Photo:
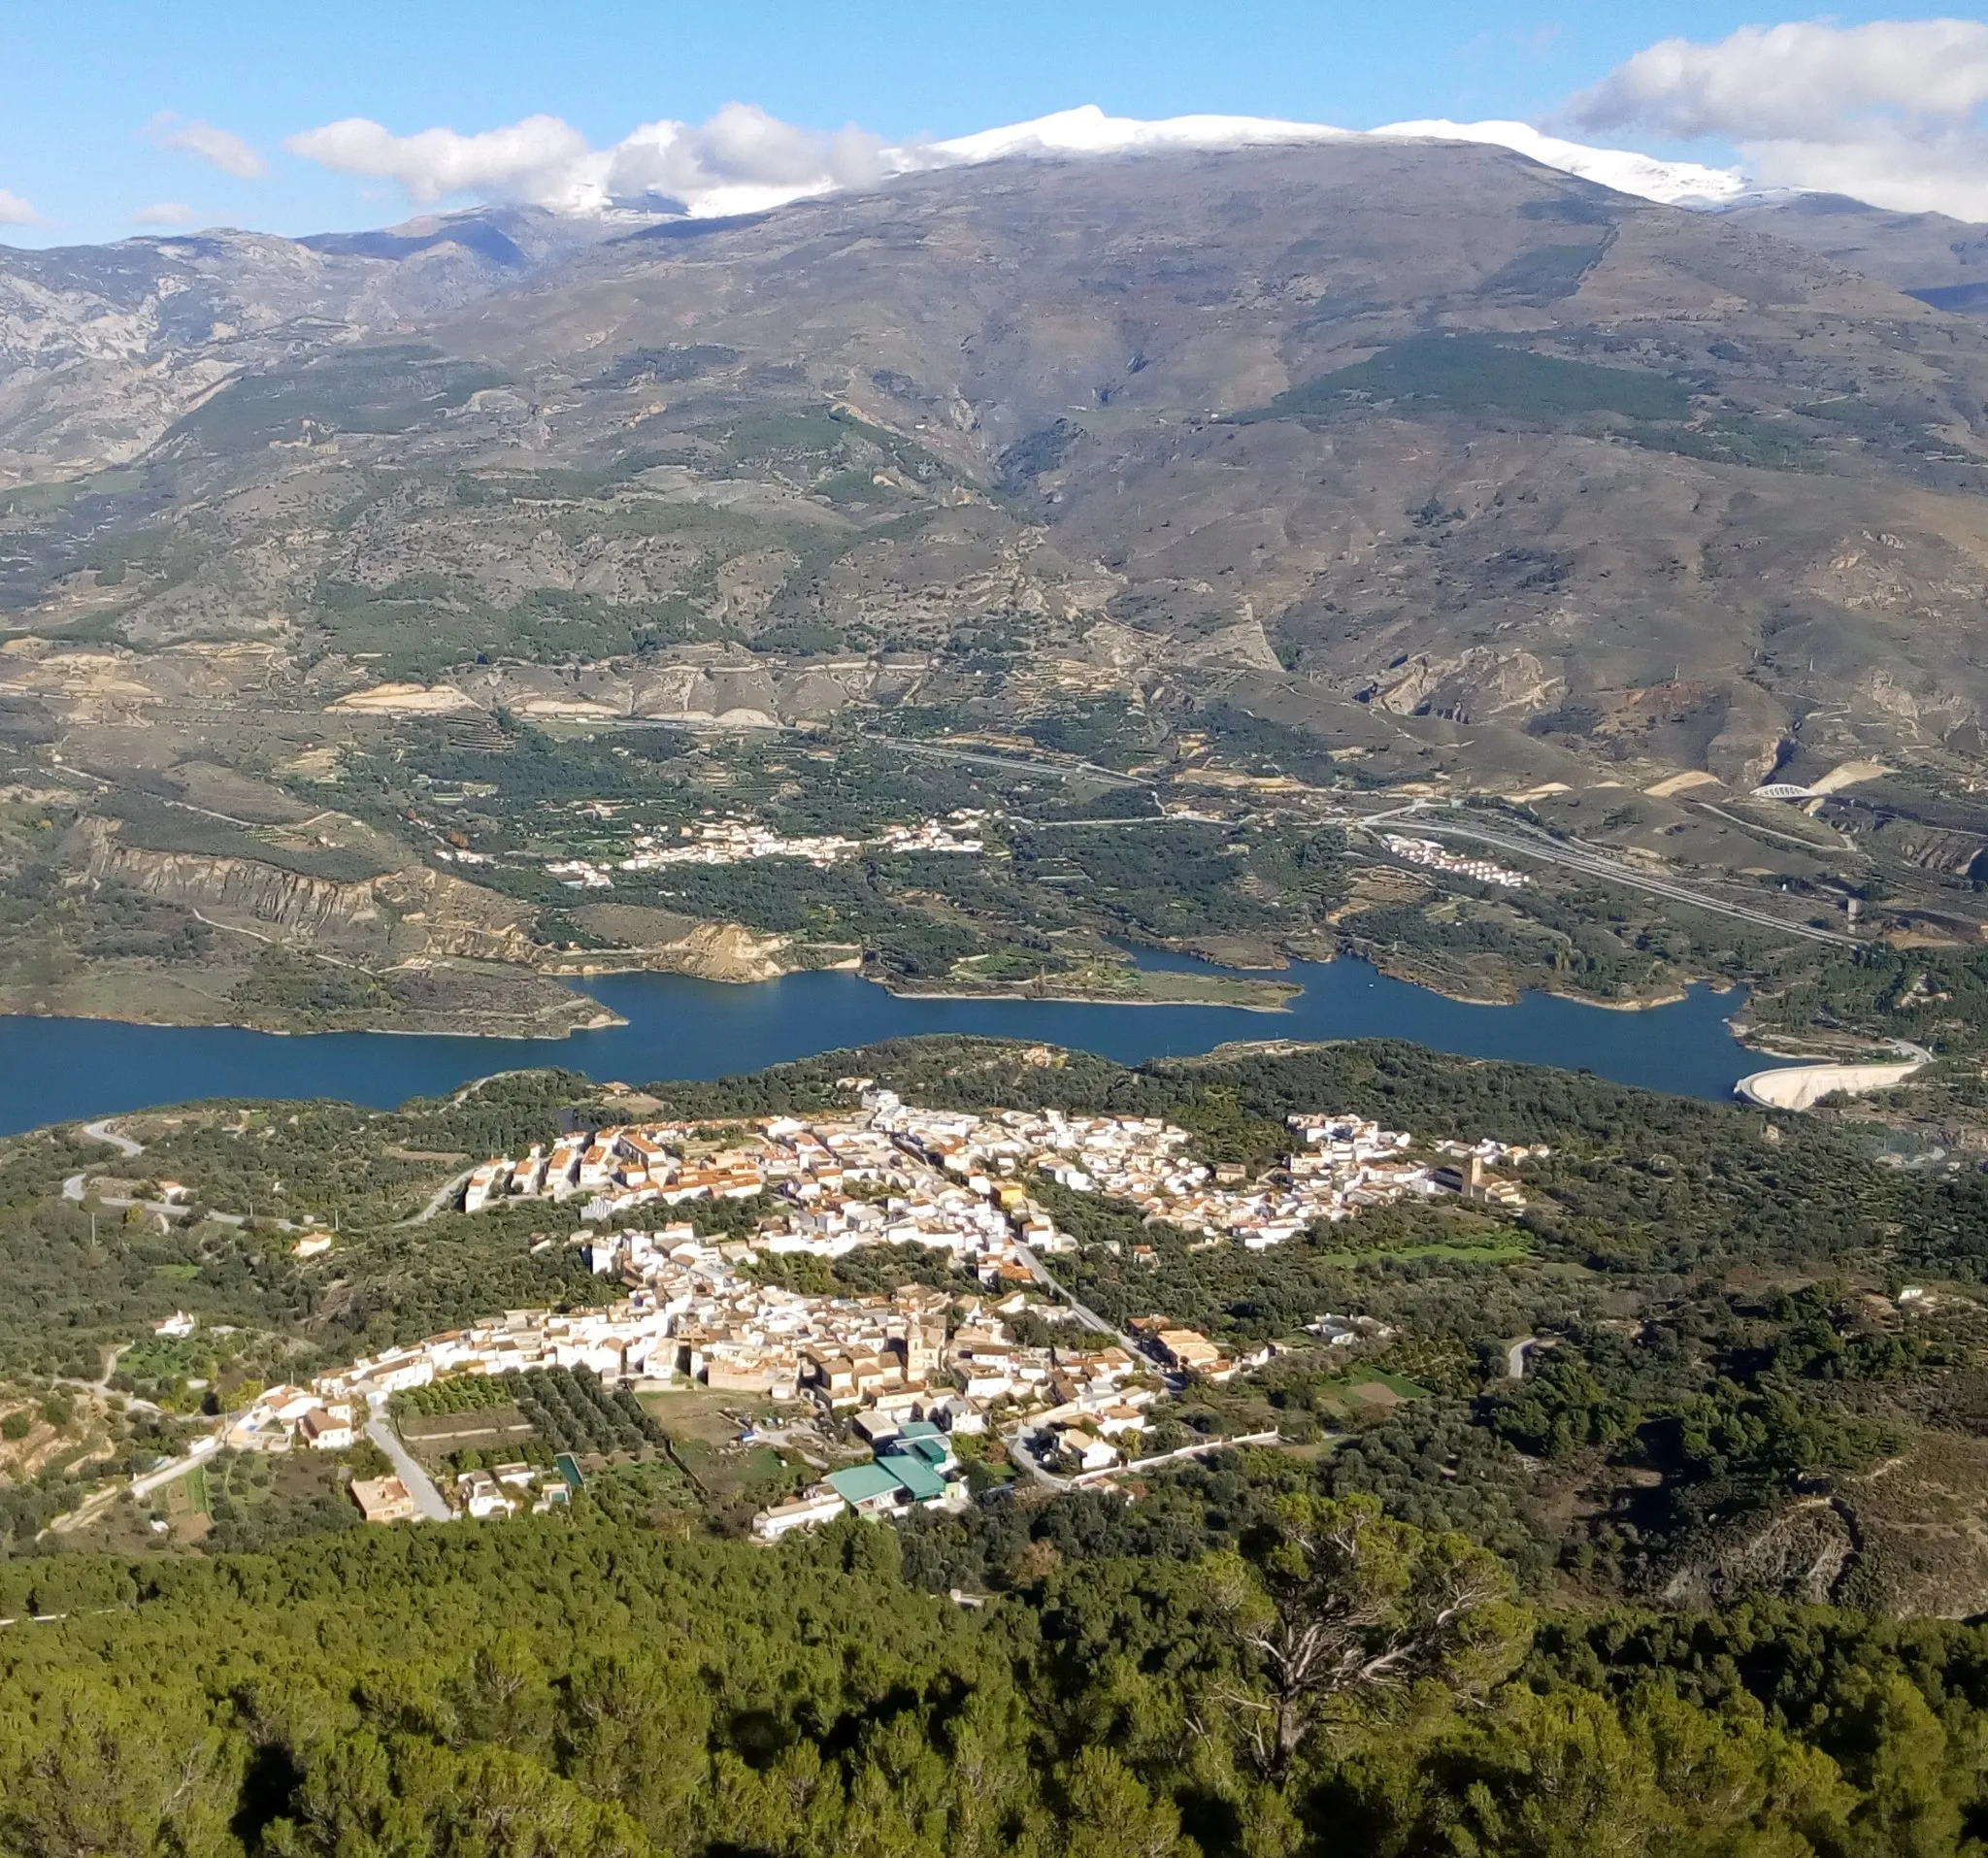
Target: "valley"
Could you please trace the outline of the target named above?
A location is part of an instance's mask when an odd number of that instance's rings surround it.
[[[10,22],[0,150],[0,1858],[1988,1858],[1988,22],[1665,10],[1207,8],[649,9],[37,9]]]
[[[1807,986],[1837,934],[1967,963],[1984,918],[1974,881],[1987,842],[1971,625],[1987,586],[1987,329],[1757,231],[1782,220],[1657,208],[1480,146],[1378,143],[985,167],[921,176],[734,222],[584,236],[518,209],[502,264],[476,218],[368,246],[213,239],[136,242],[116,279],[84,250],[5,260],[23,337],[9,352],[15,487],[0,494],[0,1008],[182,1023],[560,1037],[596,1014],[566,979],[637,969],[737,981],[846,965],[905,993],[1182,999],[1123,961],[1125,943],[1263,970],[1346,951],[1467,999],[1541,987],[1612,1003],[1668,998],[1692,979]],[[1504,888],[1397,857],[1362,821],[1415,802],[1464,801],[1486,832],[1558,845]],[[625,869],[641,838],[707,827],[862,838],[860,857]],[[963,812],[986,817],[979,855],[929,854],[889,837]],[[173,384],[149,414],[124,391],[138,366]],[[118,394],[138,424],[105,425],[89,394]]]

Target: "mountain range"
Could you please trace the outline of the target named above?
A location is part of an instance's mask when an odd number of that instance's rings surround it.
[[[1475,732],[1466,761],[1536,783],[1610,766],[1647,782],[1694,771],[1738,787],[1859,756],[1920,755],[1942,780],[1971,778],[1988,692],[1975,628],[1988,580],[1988,325],[1978,321],[1985,231],[1809,195],[1696,211],[1609,188],[1491,143],[1427,134],[1250,140],[1220,125],[1125,144],[1108,118],[1078,113],[880,183],[731,217],[494,208],[304,241],[229,231],[0,256],[0,599],[19,631],[151,647],[202,639],[268,642],[327,689],[366,664],[609,665],[637,642],[779,664],[798,642],[844,652],[935,651],[963,635],[1000,631],[1022,652],[1077,651],[1140,702],[1182,675],[1218,675],[1266,714],[1329,735],[1389,714]]]

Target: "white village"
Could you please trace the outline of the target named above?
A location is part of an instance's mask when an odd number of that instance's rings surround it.
[[[997,1432],[1019,1467],[1049,1483],[1097,1477],[1138,1463],[1152,1406],[1195,1377],[1217,1382],[1270,1358],[1269,1348],[1240,1360],[1200,1333],[1153,1315],[1119,1331],[1064,1292],[1044,1261],[1077,1248],[1030,1189],[1036,1179],[1125,1202],[1191,1238],[1191,1245],[1264,1248],[1395,1200],[1450,1196],[1506,1214],[1524,1211],[1524,1191],[1508,1171],[1547,1150],[1488,1141],[1425,1143],[1349,1113],[1293,1114],[1284,1161],[1260,1180],[1194,1159],[1190,1132],[1159,1119],[1013,1109],[981,1113],[914,1106],[865,1078],[839,1084],[856,1103],[848,1113],[610,1126],[574,1132],[475,1168],[462,1188],[466,1212],[535,1203],[574,1206],[585,1225],[569,1239],[612,1296],[587,1311],[524,1310],[355,1362],[301,1387],[272,1387],[228,1425],[222,1443],[235,1449],[343,1448],[396,1396],[447,1379],[566,1368],[640,1393],[697,1386],[751,1404],[791,1403],[841,1421],[876,1454],[758,1515],[754,1532],[764,1540],[849,1513],[878,1517],[969,1501],[954,1439]],[[911,1283],[880,1295],[810,1295],[766,1279],[768,1263],[800,1255],[831,1262],[862,1247],[910,1245],[944,1256],[962,1288]],[[565,1501],[559,1475],[519,1464],[464,1479],[453,1507],[480,1517]],[[693,1217],[642,1221],[636,1214],[728,1200],[765,1203],[746,1237],[701,1231]],[[369,1520],[398,1520],[417,1512],[402,1477],[352,1486]],[[1314,1343],[1349,1345],[1375,1326],[1323,1315],[1310,1326]],[[1024,1314],[1056,1340],[1023,1344],[1012,1331]],[[1157,1263],[1155,1247],[1137,1244],[1131,1263]]]
[[[755,820],[733,815],[680,825],[674,831],[634,832],[629,855],[613,861],[577,857],[547,863],[545,871],[570,888],[595,889],[613,888],[613,871],[635,874],[687,865],[727,866],[766,859],[797,859],[818,869],[849,861],[868,850],[883,854],[929,853],[975,856],[983,853],[985,810],[958,810],[944,818],[884,825],[872,839],[857,839],[838,834],[783,835]]]

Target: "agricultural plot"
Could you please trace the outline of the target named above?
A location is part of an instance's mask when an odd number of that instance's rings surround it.
[[[1431,1390],[1403,1376],[1372,1369],[1355,1370],[1341,1380],[1322,1384],[1315,1402],[1315,1411],[1344,1418],[1380,1415],[1408,1401],[1431,1398]]]
[[[426,1456],[447,1455],[465,1448],[486,1448],[525,1443],[534,1436],[534,1427],[515,1405],[508,1401],[500,1406],[475,1409],[467,1412],[411,1416],[402,1420],[397,1427],[404,1441],[419,1454]]]
[[[534,1425],[514,1401],[514,1377],[459,1377],[396,1395],[393,1408],[396,1426],[405,1442],[418,1454],[437,1459],[462,1450],[521,1445],[534,1436]]]
[[[641,1457],[666,1449],[666,1435],[629,1389],[607,1389],[596,1375],[585,1369],[533,1370],[515,1377],[515,1407],[534,1431],[556,1452],[611,1457],[618,1453]]]

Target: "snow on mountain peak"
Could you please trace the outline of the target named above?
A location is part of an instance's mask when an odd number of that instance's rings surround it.
[[[921,155],[937,165],[963,164],[1016,157],[1120,153],[1177,149],[1220,149],[1270,144],[1345,140],[1359,133],[1323,125],[1248,116],[1197,115],[1162,119],[1143,119],[1110,116],[1096,105],[1086,105],[1018,124],[1000,127],[904,151],[914,160]]]
[[[1666,161],[1634,151],[1593,148],[1548,136],[1520,121],[1488,120],[1462,124],[1441,118],[1395,123],[1368,132],[1376,137],[1465,142],[1504,147],[1547,166],[1611,189],[1667,204],[1705,208],[1730,205],[1748,189],[1740,173],[1690,162]]]
[[[885,151],[885,169],[900,173],[1007,159],[1122,154],[1179,149],[1218,149],[1372,138],[1463,142],[1498,146],[1590,182],[1657,202],[1702,208],[1727,207],[1747,191],[1740,174],[1701,164],[1662,160],[1634,151],[1593,148],[1554,138],[1519,121],[1460,123],[1440,119],[1399,122],[1369,131],[1262,117],[1202,115],[1152,120],[1111,116],[1093,104],[1028,121],[939,142]]]

